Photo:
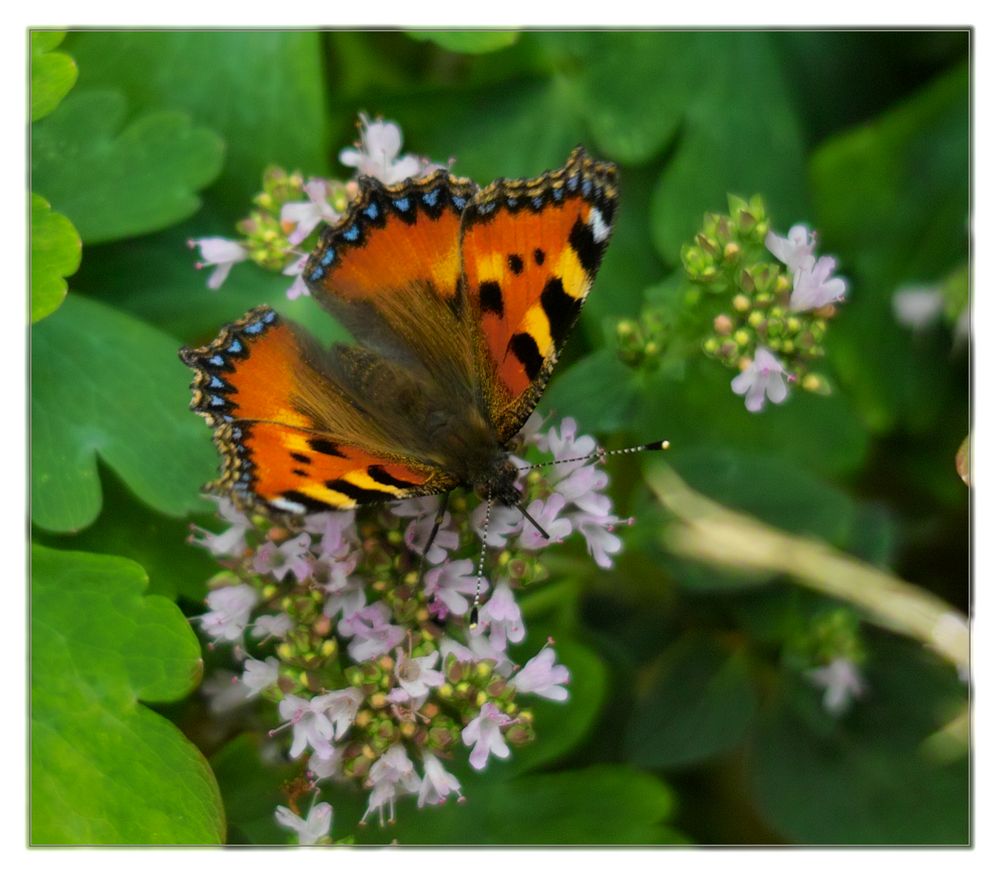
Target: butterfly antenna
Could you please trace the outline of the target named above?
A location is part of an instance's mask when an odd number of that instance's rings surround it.
[[[589,454],[576,457],[552,460],[518,467],[518,471],[527,471],[564,463],[577,462],[604,459],[610,456],[631,454],[646,451],[661,451],[669,449],[670,443],[667,439],[622,449],[608,450],[600,448]],[[529,517],[522,507],[522,513],[541,531],[540,527]]]
[[[479,559],[473,604],[469,616],[469,628],[473,630],[477,628],[479,620],[479,609],[481,590],[481,586],[487,549],[487,540],[493,500],[491,491],[488,495],[482,537],[482,545]]]

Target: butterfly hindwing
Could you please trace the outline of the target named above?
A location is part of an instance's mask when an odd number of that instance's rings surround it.
[[[461,251],[467,301],[467,330],[478,339],[476,366],[489,414],[502,444],[515,434],[534,409],[554,367],[560,351],[586,299],[608,243],[618,203],[617,171],[614,165],[595,161],[577,148],[563,168],[530,180],[499,180],[479,191],[466,209],[462,220]]]
[[[214,440],[222,455],[222,475],[209,489],[234,497],[241,507],[276,513],[304,513],[438,493],[454,487],[456,481],[435,466],[383,447],[392,443],[350,400],[349,395],[324,366],[325,357],[302,332],[267,307],[259,307],[226,328],[206,347],[182,350],[182,359],[195,370],[192,407],[214,426]]]

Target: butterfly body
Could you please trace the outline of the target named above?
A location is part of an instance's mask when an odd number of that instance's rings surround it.
[[[512,442],[539,399],[592,282],[609,239],[617,203],[617,175],[614,165],[595,161],[578,148],[562,168],[531,180],[498,180],[484,188],[442,171],[392,186],[362,177],[358,196],[339,223],[326,229],[303,271],[313,297],[352,333],[357,343],[323,350],[308,333],[263,306],[225,327],[210,345],[181,351],[181,358],[195,370],[192,407],[210,422],[223,459],[222,476],[209,488],[233,497],[239,506],[275,515],[344,508],[468,488],[503,505],[518,505],[517,472],[509,458]]]

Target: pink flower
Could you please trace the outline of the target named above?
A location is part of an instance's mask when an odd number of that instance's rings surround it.
[[[411,657],[406,655],[401,648],[397,648],[396,652],[395,675],[400,687],[409,698],[416,699],[428,696],[429,688],[442,685],[445,681],[444,674],[434,668],[440,656],[436,651],[424,657]]]
[[[255,621],[252,632],[254,638],[266,639],[271,637],[282,638],[290,631],[293,625],[292,619],[286,614],[280,613],[273,615],[261,615]]]
[[[333,737],[333,725],[325,710],[324,704],[318,697],[310,701],[288,693],[279,704],[279,713],[287,723],[281,726],[292,726],[293,739],[289,754],[292,759],[298,757],[308,746],[322,757],[331,757],[333,748],[330,741]]]
[[[294,300],[302,296],[310,296],[309,289],[304,279],[303,273],[309,255],[303,255],[292,262],[281,271],[283,275],[295,278],[293,284],[286,292],[286,297],[290,300]]]
[[[569,670],[564,666],[555,664],[556,652],[550,647],[544,647],[535,657],[531,658],[521,671],[511,679],[511,684],[521,693],[534,693],[541,697],[556,701],[565,701],[568,697],[568,691],[562,686],[569,682]]]
[[[360,114],[360,139],[355,148],[346,148],[340,151],[339,159],[343,165],[355,168],[358,176],[372,176],[386,184],[392,184],[429,171],[440,166],[410,154],[400,156],[403,141],[401,129],[395,123],[378,120],[372,121],[364,114]]]
[[[511,723],[511,719],[504,715],[491,703],[487,702],[481,708],[479,715],[471,721],[462,731],[462,739],[465,745],[473,749],[470,755],[470,764],[477,770],[484,770],[490,753],[501,759],[509,758],[510,750],[501,733],[501,728]]]
[[[620,537],[614,533],[613,527],[629,522],[607,514],[593,514],[584,512],[572,514],[570,518],[575,529],[582,534],[586,542],[588,552],[600,568],[609,569],[613,564],[611,557],[621,551],[623,543]]]
[[[434,525],[435,515],[428,515],[416,518],[407,527],[404,538],[407,547],[415,553],[421,553],[427,548],[425,557],[428,565],[436,565],[447,559],[449,552],[456,549],[459,544],[459,533],[447,529],[451,519],[450,514],[446,512],[432,543],[428,546],[428,542]]]
[[[234,265],[249,258],[249,251],[238,242],[219,237],[209,237],[189,240],[188,245],[190,249],[199,248],[201,260],[195,264],[196,269],[201,269],[212,266],[215,270],[211,273],[207,286],[212,289],[220,288]]]
[[[254,525],[227,497],[207,496],[218,504],[217,513],[222,519],[231,524],[229,528],[220,533],[216,534],[197,526],[192,525],[191,542],[205,548],[215,556],[239,558],[247,548],[246,533]]]
[[[423,759],[425,774],[419,788],[417,806],[421,809],[425,804],[434,805],[444,803],[451,793],[458,793],[460,802],[463,798],[460,793],[461,785],[457,778],[445,770],[440,761],[431,752],[424,752]]]
[[[430,599],[443,605],[449,613],[462,616],[469,611],[469,601],[467,597],[474,595],[476,588],[476,577],[473,573],[473,563],[470,558],[454,561],[449,561],[431,569],[425,575],[425,593]]]
[[[342,560],[350,552],[356,542],[355,511],[334,511],[310,515],[305,518],[304,526],[305,532],[321,535],[318,554],[319,558]]]
[[[308,769],[318,781],[336,776],[340,771],[343,755],[343,749],[333,746],[331,755],[323,757],[316,753],[311,754],[308,763]]]
[[[209,592],[205,600],[211,611],[197,618],[204,632],[215,640],[236,641],[240,639],[249,621],[250,615],[259,600],[259,595],[251,585],[240,584],[218,588]]]
[[[807,678],[815,685],[824,690],[823,706],[832,715],[839,716],[848,709],[852,701],[861,697],[866,691],[867,687],[856,663],[846,658],[837,658],[821,668],[811,670],[806,673]]]
[[[302,533],[292,539],[288,539],[279,546],[269,540],[258,547],[253,563],[254,570],[259,574],[271,574],[279,583],[290,571],[298,581],[302,582],[310,575],[312,568],[311,555],[309,554],[310,540],[308,533]]]
[[[756,413],[763,409],[766,395],[767,399],[776,404],[783,402],[788,394],[787,380],[789,376],[772,352],[763,346],[758,346],[753,361],[745,367],[741,373],[731,381],[731,387],[734,393],[745,396],[745,406],[748,411]]]
[[[495,587],[493,597],[482,606],[480,613],[480,627],[488,630],[491,648],[497,652],[505,652],[508,640],[515,643],[522,641],[526,635],[520,610],[514,598],[513,592],[506,582],[501,582]]]
[[[353,687],[343,689],[331,692],[315,697],[311,702],[311,706],[322,711],[332,723],[334,730],[333,738],[339,740],[350,730],[364,697],[362,691]]]
[[[563,540],[572,532],[572,525],[568,519],[557,517],[566,505],[566,499],[558,493],[553,493],[546,500],[536,499],[527,508],[528,513],[548,534],[548,539],[529,522],[524,523],[518,543],[523,548],[529,550],[538,550]]]
[[[357,662],[362,662],[389,652],[403,641],[405,634],[403,627],[388,624],[391,614],[389,607],[384,602],[377,602],[341,620],[338,626],[338,631],[342,636],[352,638],[347,650],[351,658]]]
[[[297,833],[300,845],[315,845],[330,833],[333,814],[333,808],[329,803],[321,802],[313,805],[308,813],[307,818],[303,819],[284,806],[278,806],[275,813],[276,820],[283,826]]]
[[[796,273],[789,305],[791,311],[798,312],[823,308],[830,303],[842,301],[846,294],[847,284],[842,278],[830,276],[837,265],[835,259],[829,256],[822,256],[815,264]]]
[[[815,261],[813,253],[816,242],[816,232],[810,232],[806,225],[800,224],[790,228],[788,238],[783,238],[771,231],[765,236],[765,246],[777,259],[786,265],[794,276],[800,270],[812,267]]]
[[[395,801],[400,794],[416,792],[420,786],[420,780],[403,746],[396,742],[372,765],[368,775],[368,782],[373,788],[367,808],[361,820],[362,825],[373,812],[378,811],[380,825],[385,826],[385,808],[389,810],[389,823],[395,822]]]
[[[494,548],[505,548],[509,538],[520,532],[524,523],[524,517],[520,510],[516,508],[494,504],[490,512],[489,529],[485,540],[487,545]],[[470,525],[481,539],[483,533],[487,503],[482,502],[475,508],[470,516]]]
[[[281,210],[280,218],[282,229],[287,235],[289,244],[296,246],[308,237],[320,222],[333,223],[339,218],[339,214],[334,210],[329,200],[330,186],[327,181],[315,178],[308,181],[303,187],[308,200],[303,202],[292,202],[284,204]]]
[[[579,468],[587,464],[589,456],[597,450],[596,441],[590,436],[576,437],[577,424],[574,419],[567,417],[562,420],[558,428],[553,427],[543,436],[537,442],[540,449],[553,455],[555,459],[573,460],[556,464],[553,468],[556,480],[561,480]]]

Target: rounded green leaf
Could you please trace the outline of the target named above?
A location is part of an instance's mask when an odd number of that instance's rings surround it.
[[[32,356],[32,518],[37,525],[60,532],[82,529],[96,519],[102,504],[98,457],[112,467],[139,499],[163,514],[181,516],[206,507],[200,497],[201,486],[213,476],[217,464],[208,429],[188,408],[190,373],[177,358],[178,342],[157,329],[105,305],[74,295],[56,314],[33,329]]]
[[[694,235],[704,211],[724,209],[728,193],[746,196],[761,192],[778,227],[803,219],[807,202],[805,158],[802,137],[769,33],[704,33],[696,43],[699,55],[691,61],[699,75],[685,78],[690,85],[684,126],[674,155],[665,169],[654,191],[651,220],[655,244],[663,259],[672,265],[678,262],[681,245]],[[697,35],[683,34],[690,42]]]
[[[31,321],[37,322],[55,311],[62,304],[67,292],[67,284],[65,278],[74,274],[80,266],[82,248],[80,238],[72,224],[66,217],[52,211],[48,201],[32,193],[31,210]]]
[[[953,671],[910,643],[882,642],[866,665],[867,695],[837,722],[820,711],[820,693],[800,679],[785,679],[778,696],[755,730],[750,758],[751,787],[759,812],[791,842],[815,844],[947,844],[966,845],[969,841],[969,766],[966,756],[947,764],[938,763],[923,746],[923,741],[959,712],[964,692]]]
[[[755,708],[755,699],[745,655],[728,650],[712,641],[691,636],[671,647],[663,656],[640,694],[627,728],[624,749],[630,761],[640,767],[673,768],[691,765],[731,750],[741,742],[749,727]]]
[[[187,115],[172,111],[154,111],[128,120],[126,98],[119,92],[77,90],[65,101],[58,112],[34,126],[32,140],[33,185],[72,220],[87,244],[134,236],[167,227],[194,213],[202,203],[196,193],[207,185],[220,173],[224,143],[209,129],[195,126]]]
[[[519,34],[515,31],[493,31],[489,30],[469,31],[409,31],[407,35],[418,41],[429,41],[451,52],[471,54],[478,54],[496,51],[511,46],[517,41]]]
[[[482,844],[540,845],[545,844],[647,844],[676,843],[682,839],[664,824],[674,809],[673,793],[658,779],[625,766],[601,765],[579,770],[527,776],[504,781],[491,780],[489,772],[463,785],[466,802],[419,810],[409,800],[399,805],[397,823],[380,829],[376,824],[354,832],[357,842],[387,843],[393,840],[411,845]]]
[[[31,840],[37,844],[115,844],[220,843],[224,838],[224,818],[219,791],[208,763],[177,727],[139,702],[169,702],[185,696],[197,683],[201,675],[200,645],[179,609],[165,598],[143,596],[147,581],[143,569],[132,561],[110,556],[52,550],[37,546],[32,549]]]
[[[76,83],[78,72],[77,65],[73,58],[62,52],[53,51],[62,41],[65,36],[64,32],[44,31],[31,32],[31,120],[35,121],[51,113]]]
[[[910,332],[898,323],[893,313],[892,294],[904,285],[936,283],[968,260],[969,174],[969,74],[964,65],[942,77],[876,119],[828,139],[814,154],[809,165],[816,224],[825,250],[839,256],[850,283],[848,301],[830,330],[828,352],[841,384],[872,431],[887,434],[901,421],[912,431],[926,431],[947,414],[945,405],[951,395],[948,375],[964,380],[968,368],[966,360],[954,355],[952,338],[942,338],[936,347],[914,344]],[[872,367],[873,351],[877,351],[879,367]]]
[[[259,191],[262,170],[273,163],[308,174],[323,175],[328,168],[331,149],[326,87],[328,73],[324,66],[323,43],[328,34],[304,31],[236,30],[200,31],[161,30],[140,32],[90,31],[73,33],[66,44],[81,65],[81,87],[119,89],[137,111],[150,112],[170,108],[184,111],[196,122],[220,134],[226,142],[226,161],[214,188],[223,190],[236,211]]]

